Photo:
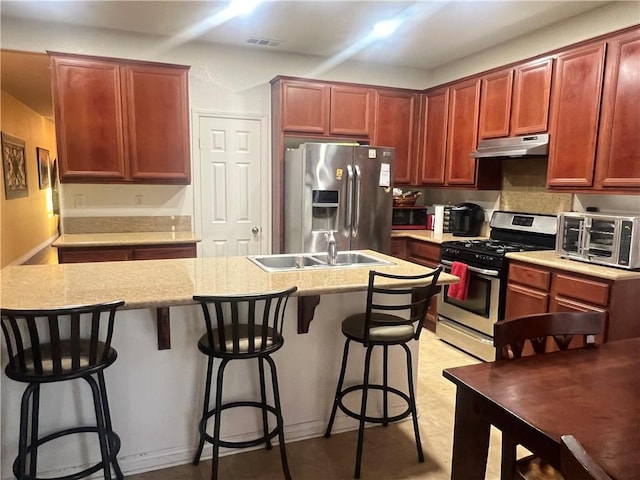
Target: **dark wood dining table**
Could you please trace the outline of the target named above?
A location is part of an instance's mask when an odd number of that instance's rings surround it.
[[[640,479],[640,337],[602,344],[594,348],[585,348],[547,354],[445,369],[442,375],[457,385],[451,480],[484,480],[485,476],[491,424],[511,436],[520,444],[558,468],[560,461],[560,436],[567,434],[573,435],[604,470],[616,480]]]

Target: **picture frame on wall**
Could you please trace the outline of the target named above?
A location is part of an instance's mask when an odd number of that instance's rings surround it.
[[[28,191],[27,168],[25,157],[25,141],[19,138],[2,132],[1,135],[3,168],[5,191],[5,199],[13,199],[28,196]]]
[[[49,151],[44,148],[36,147],[37,159],[37,163],[39,178],[39,187],[41,190],[44,189],[49,188],[51,183],[50,178],[50,162]]]

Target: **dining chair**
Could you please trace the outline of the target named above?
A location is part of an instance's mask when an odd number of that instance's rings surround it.
[[[555,312],[522,316],[496,322],[494,326],[494,345],[496,349],[496,360],[518,359],[522,357],[572,348],[589,348],[595,346],[595,337],[604,333],[606,321],[606,312]],[[548,479],[562,478],[560,474],[543,460],[533,456],[528,456],[516,461],[517,441],[507,432],[502,432],[502,455],[501,480],[526,479],[534,468],[540,471],[539,478]]]
[[[563,476],[568,480],[613,480],[596,462],[589,454],[578,440],[571,435],[563,435],[561,438],[561,456],[560,465]]]
[[[421,446],[413,381],[411,353],[408,344],[413,340],[419,339],[424,319],[432,298],[438,291],[437,283],[442,266],[424,275],[402,276],[382,273],[371,270],[369,276],[366,310],[349,316],[342,321],[342,333],[346,337],[344,347],[342,363],[330,417],[325,434],[326,439],[330,437],[338,407],[344,413],[359,422],[354,478],[360,478],[365,422],[385,425],[412,416],[418,458],[419,462],[424,462],[424,454]],[[408,387],[406,393],[388,384],[388,350],[394,346],[399,346],[405,351]],[[365,350],[364,371],[362,383],[345,387],[344,383],[348,360],[349,348],[352,341],[362,346]],[[382,385],[370,383],[371,358],[374,347],[382,347]],[[376,391],[382,392],[382,416],[367,415],[367,402],[369,394]],[[389,393],[404,401],[407,408],[397,415],[389,416]],[[356,411],[347,407],[344,400],[345,396],[357,391],[361,392],[360,410]],[[414,282],[408,286],[397,288],[388,286],[388,280]]]

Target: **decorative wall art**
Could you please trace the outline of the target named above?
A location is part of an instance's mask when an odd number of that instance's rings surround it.
[[[2,152],[5,192],[6,199],[13,199],[28,196],[27,167],[25,159],[25,142],[17,137],[2,132],[1,136],[2,144]]]
[[[39,189],[47,189],[50,185],[50,164],[49,151],[43,148],[37,147],[37,162],[39,178]]]

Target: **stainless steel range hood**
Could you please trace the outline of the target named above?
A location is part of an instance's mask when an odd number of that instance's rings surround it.
[[[515,158],[527,156],[546,156],[548,153],[549,134],[537,134],[517,137],[481,140],[478,143],[478,148],[470,154],[473,158],[495,158],[506,157]]]

